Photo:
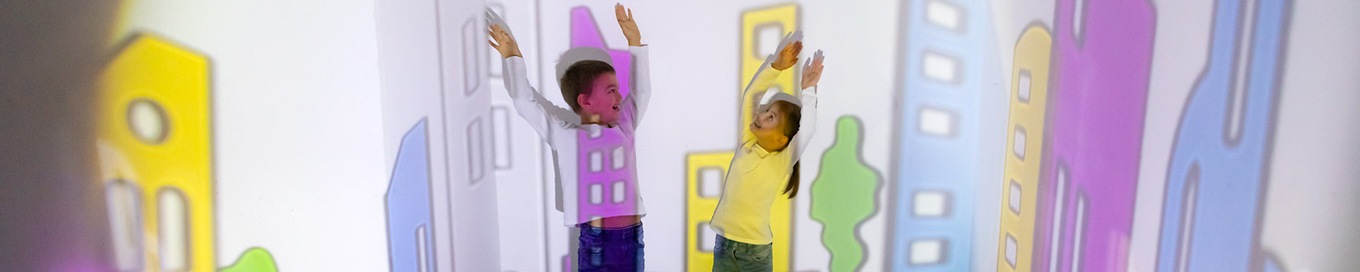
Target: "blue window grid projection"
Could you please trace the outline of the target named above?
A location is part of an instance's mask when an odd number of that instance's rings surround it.
[[[1256,241],[1260,227],[1257,219],[1266,184],[1263,174],[1268,160],[1273,128],[1273,111],[1278,98],[1278,77],[1282,71],[1279,59],[1291,3],[1287,0],[1259,0],[1257,7],[1250,7],[1237,0],[1219,0],[1215,7],[1211,45],[1207,66],[1186,104],[1173,147],[1165,191],[1156,271],[1248,271],[1252,263],[1250,259],[1259,249]],[[1231,132],[1234,88],[1241,88],[1243,97],[1240,122],[1240,136]],[[1240,38],[1243,29],[1238,27],[1252,27],[1250,40]],[[1249,11],[1253,12],[1254,22],[1239,19]],[[1240,43],[1250,43],[1249,51],[1242,51]],[[1236,65],[1247,65],[1242,74]]]
[[[974,206],[978,161],[978,125],[982,88],[980,79],[982,72],[986,21],[990,14],[986,2],[980,1],[912,0],[904,18],[906,27],[903,76],[905,80],[898,94],[898,142],[895,149],[895,174],[892,181],[893,204],[889,267],[893,271],[970,271]],[[916,194],[921,192],[941,192],[949,197],[932,199],[945,199],[942,216],[914,216]],[[936,260],[913,263],[911,242],[943,239],[949,246],[941,248]],[[946,9],[943,14],[928,14],[932,9]]]
[[[418,122],[403,136],[393,169],[392,176],[385,199],[386,205],[390,266],[391,271],[412,272],[434,271],[433,236],[431,223],[430,174],[426,121],[423,119]]]

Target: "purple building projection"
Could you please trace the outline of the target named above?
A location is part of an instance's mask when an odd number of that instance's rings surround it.
[[[1036,219],[1033,271],[1122,271],[1126,269],[1133,217],[1155,26],[1155,12],[1148,0],[1110,0],[1104,1],[1058,0],[1055,36],[1056,83],[1050,118],[1050,148],[1043,168],[1039,215]]]
[[[577,194],[578,220],[587,221],[601,214],[617,214],[624,211],[636,211],[637,188],[630,187],[636,184],[635,166],[629,158],[634,158],[634,141],[615,130],[605,130],[595,135],[583,130],[578,133],[578,183]],[[631,65],[632,59],[629,51],[608,48],[590,11],[585,7],[576,7],[571,10],[571,28],[570,39],[571,47],[594,47],[606,50],[611,57],[620,86],[620,94],[627,97],[631,90]],[[621,117],[626,120],[632,117]]]

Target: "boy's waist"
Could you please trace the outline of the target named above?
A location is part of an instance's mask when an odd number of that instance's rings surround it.
[[[608,217],[593,220],[580,224],[583,225],[598,228],[602,228],[607,230],[612,229],[616,229],[627,228],[632,226],[641,224],[642,215],[624,215],[620,216]]]

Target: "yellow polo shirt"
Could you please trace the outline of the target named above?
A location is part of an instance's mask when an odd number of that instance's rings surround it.
[[[817,100],[815,87],[802,89],[799,98],[802,107],[800,111],[801,118],[799,131],[790,141],[789,146],[780,151],[770,152],[756,143],[755,137],[747,133],[736,151],[722,185],[722,194],[713,216],[710,221],[710,227],[718,234],[728,239],[747,244],[762,245],[773,243],[773,236],[770,226],[770,212],[774,200],[781,195],[801,152],[806,146],[815,130]],[[781,71],[773,69],[768,62],[758,73],[746,90],[768,90],[771,84]]]

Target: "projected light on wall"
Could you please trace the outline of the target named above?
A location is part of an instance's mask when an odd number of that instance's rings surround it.
[[[1030,26],[1023,31],[1015,45],[1012,75],[1010,106],[1003,178],[1000,185],[1003,198],[1002,202],[999,235],[997,245],[997,270],[1006,272],[1015,271],[1030,271],[1031,253],[1029,249],[1033,248],[1035,220],[1040,167],[1043,160],[1042,146],[1045,138],[1046,110],[1050,102],[1049,89],[1050,60],[1052,39],[1049,31],[1041,26]]]
[[[1032,257],[1033,271],[1121,271],[1126,269],[1132,225],[1152,53],[1155,12],[1147,0],[1115,0],[1109,1],[1061,0],[1057,2],[1056,39],[1057,59],[1056,84],[1049,100],[1050,110],[1047,139],[1050,143],[1045,158],[1036,219]]]
[[[1209,46],[1209,60],[1186,103],[1170,159],[1164,197],[1157,257],[1157,271],[1245,271],[1258,269],[1255,258],[1270,256],[1260,248],[1260,205],[1268,181],[1266,176],[1279,96],[1279,79],[1284,70],[1280,61],[1292,3],[1287,0],[1263,0],[1255,1],[1221,0],[1215,4],[1212,36]],[[1265,271],[1281,271],[1275,259],[1264,260]]]
[[[892,188],[890,241],[886,265],[893,271],[967,271],[971,269],[976,188],[980,160],[978,155],[980,107],[983,93],[983,57],[990,30],[990,10],[987,3],[976,1],[913,0],[905,10],[908,14],[900,16],[905,27],[904,66],[898,76],[905,80],[898,93],[897,137]]]

